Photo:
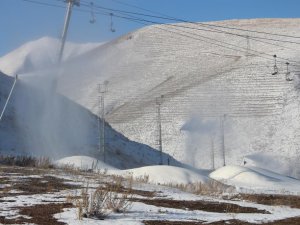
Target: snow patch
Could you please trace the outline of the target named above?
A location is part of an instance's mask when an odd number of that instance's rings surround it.
[[[202,183],[206,183],[209,179],[208,177],[203,174],[197,173],[188,169],[178,167],[161,165],[157,165],[155,166],[148,166],[134,169],[119,171],[116,173],[119,175],[131,175],[135,178],[144,178],[148,177],[148,181],[151,183],[158,184],[179,184]]]
[[[102,170],[106,169],[115,170],[117,169],[95,158],[87,156],[72,156],[70,157],[66,157],[55,161],[55,165],[60,166],[68,166],[81,169],[82,170]]]

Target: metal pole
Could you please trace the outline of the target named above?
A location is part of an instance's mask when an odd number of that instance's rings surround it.
[[[221,133],[222,152],[223,164],[223,166],[226,166],[225,153],[225,137],[224,130],[224,126],[226,115],[225,113],[220,119]]]
[[[215,139],[211,138],[211,159],[212,167],[213,171],[215,168],[214,153],[214,140]]]
[[[105,145],[105,113],[104,106],[105,108],[104,97],[104,92],[101,97],[101,106],[102,112],[101,110],[102,126],[102,147],[103,157],[103,161],[106,162],[106,158]]]
[[[99,107],[100,105],[99,112],[99,118],[101,113],[101,117],[102,123],[101,122],[100,140],[100,150],[103,155],[103,162],[106,162],[106,156],[105,139],[105,94],[107,90],[107,88],[108,82],[104,82],[104,84],[99,84],[98,90],[99,94]],[[100,125],[99,123],[99,127],[100,129]],[[100,109],[101,107],[101,111]]]
[[[66,39],[70,21],[71,18],[73,5],[77,5],[78,7],[80,4],[80,0],[66,0],[66,1],[68,4],[66,13],[64,26],[62,35],[61,40],[61,44],[59,53],[58,62],[60,64],[62,60],[65,44]]]
[[[160,163],[158,164],[163,165],[163,161],[162,148],[162,133],[161,116],[161,106],[163,95],[159,97],[156,100],[157,107],[158,127],[158,140],[160,155]]]

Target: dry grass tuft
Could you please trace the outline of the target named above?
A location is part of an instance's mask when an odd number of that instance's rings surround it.
[[[109,214],[113,213],[123,213],[129,210],[133,202],[129,200],[133,198],[132,197],[131,188],[124,189],[122,185],[123,178],[121,177],[115,176],[112,183],[102,186],[97,187],[94,191],[91,191],[88,185],[81,190],[80,196],[68,196],[66,201],[74,204],[78,210],[78,219],[82,220],[83,217],[100,219],[102,220],[106,218]]]
[[[199,195],[206,195],[213,196],[220,195],[226,193],[234,193],[236,189],[232,186],[226,185],[220,182],[214,180],[210,180],[206,183],[201,183],[181,184],[171,184],[173,183],[167,184],[167,186],[180,189],[181,190],[187,192],[193,193]]]

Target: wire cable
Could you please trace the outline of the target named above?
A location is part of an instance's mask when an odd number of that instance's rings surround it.
[[[219,40],[214,39],[206,37],[202,35],[196,34],[189,32],[183,31],[178,29],[174,29],[180,32],[184,32],[186,34],[181,34],[181,36],[192,38],[194,38],[189,35],[195,35],[202,38],[221,43],[235,47],[240,49],[241,50],[234,49],[227,46],[220,45],[215,43],[209,42],[208,43],[212,44],[229,49],[237,51],[245,52],[246,49],[248,52],[248,49],[228,43],[219,41]],[[132,21],[138,21],[143,24],[147,25],[149,25],[145,23],[156,24],[162,24],[156,21],[147,20],[140,18],[129,16],[127,14],[128,12],[126,11],[126,16],[125,16],[114,14],[114,17],[120,18]],[[34,0],[22,0],[24,1],[38,4],[43,5],[62,8],[66,8],[64,6],[54,5],[55,4],[44,3]],[[184,28],[193,29],[193,28],[186,26],[175,24],[164,24],[167,26],[177,27]],[[251,52],[255,52],[259,54],[263,54],[273,58],[273,55],[270,55],[266,53],[250,49]],[[111,16],[111,12],[101,12],[97,11],[94,13],[104,15],[109,16],[107,15]],[[279,57],[277,58],[287,61],[299,63],[296,61],[287,59]],[[86,14],[90,10],[75,9],[78,11],[85,12]],[[175,32],[160,28],[160,29],[171,32],[177,34],[179,34]],[[81,4],[84,6],[89,7],[91,6],[83,3]],[[96,6],[99,8],[109,9],[110,8]],[[205,40],[197,38],[199,39],[196,40],[204,41]],[[123,11],[121,10],[117,10],[121,12]],[[245,36],[239,35],[240,36],[244,37]],[[268,58],[268,60],[272,60],[270,59]]]

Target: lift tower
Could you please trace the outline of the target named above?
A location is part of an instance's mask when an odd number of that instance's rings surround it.
[[[67,9],[65,19],[63,31],[61,39],[61,44],[58,59],[58,63],[60,64],[62,60],[65,44],[66,39],[68,30],[71,17],[72,13],[72,9],[74,5],[76,6],[80,6],[80,0],[65,0],[65,1],[68,5],[67,4]]]

